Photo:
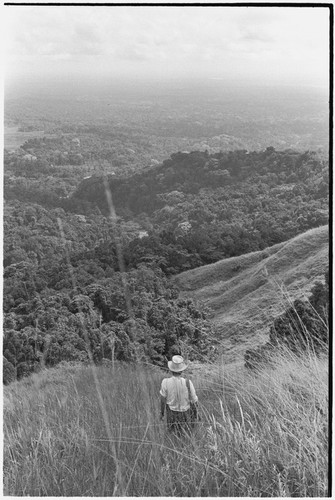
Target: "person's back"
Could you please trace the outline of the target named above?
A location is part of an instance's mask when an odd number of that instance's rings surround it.
[[[163,379],[160,392],[161,396],[161,417],[162,419],[166,408],[167,418],[168,430],[174,430],[180,432],[183,428],[190,424],[190,403],[197,403],[198,399],[192,382],[189,379],[188,384],[185,378],[180,375],[187,367],[182,357],[180,356],[173,356],[171,361],[167,362],[172,375],[171,377]]]

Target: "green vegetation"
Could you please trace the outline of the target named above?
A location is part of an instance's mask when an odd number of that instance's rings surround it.
[[[108,176],[108,180],[116,213],[127,220],[134,220],[148,228],[148,236],[131,242],[125,250],[125,258],[127,266],[134,266],[146,259],[156,260],[160,256],[159,265],[166,274],[174,274],[226,258],[265,248],[289,239],[307,230],[326,224],[328,220],[328,165],[313,152],[276,151],[270,147],[261,152],[234,151],[211,154],[200,152],[174,154],[160,165],[127,177]],[[64,201],[63,208],[87,213],[98,208],[105,215],[109,211],[103,179],[95,177],[83,181],[73,195]]]
[[[290,351],[282,350],[274,365],[257,374],[245,373],[242,367],[206,365],[191,375],[200,398],[202,421],[199,428],[191,438],[179,439],[166,435],[164,425],[159,419],[159,386],[163,375],[154,369],[118,364],[106,367],[72,367],[66,364],[31,376],[4,388],[4,495],[22,496],[257,496],[276,497],[283,496],[327,496],[327,397],[328,393],[327,360],[315,357],[312,351],[298,357]]]
[[[209,348],[222,333],[220,326],[217,332],[209,322],[209,312],[198,303],[206,300],[207,291],[196,294],[197,303],[180,300],[176,283],[172,284],[167,278],[180,272],[227,259],[230,274],[247,276],[229,258],[253,252],[263,261],[258,270],[257,283],[254,279],[246,285],[250,293],[268,285],[269,280],[262,270],[274,260],[267,256],[279,244],[312,227],[325,243],[327,236],[319,227],[327,221],[327,164],[314,153],[278,152],[272,147],[260,152],[239,151],[210,154],[206,152],[178,153],[159,165],[129,176],[110,176],[107,182],[97,176],[84,180],[72,195],[62,196],[52,188],[57,178],[53,169],[64,168],[62,164],[54,165],[39,152],[41,141],[52,148],[56,139],[35,139],[30,141],[28,150],[36,159],[5,157],[6,172],[14,186],[14,191],[5,186],[6,201],[4,223],[5,244],[4,249],[4,356],[13,365],[19,378],[38,369],[42,360],[49,367],[63,360],[88,360],[87,348],[92,349],[94,360],[99,363],[104,357],[125,360],[146,360],[161,365],[165,358],[185,344],[193,358],[203,359]],[[222,281],[215,293],[217,298],[208,304],[217,311],[224,298]],[[228,298],[239,299],[239,292],[231,281],[225,283]],[[61,139],[76,156],[79,142],[67,137]],[[49,171],[50,182],[48,187],[38,178],[41,171]],[[241,325],[241,309],[232,329],[230,338]],[[310,278],[318,274],[318,270],[306,274]],[[310,266],[316,270],[318,260]],[[305,252],[301,248],[299,259]]]
[[[211,325],[206,318],[206,310],[200,311],[190,299],[180,299],[177,292],[158,271],[154,272],[144,267],[127,273],[114,273],[112,278],[97,281],[84,287],[75,287],[71,290],[44,290],[39,293],[34,290],[34,281],[27,268],[19,265],[11,265],[6,270],[21,276],[21,281],[13,285],[13,278],[10,282],[12,289],[7,285],[8,294],[5,304],[3,352],[7,362],[11,363],[18,379],[38,369],[42,366],[53,366],[62,361],[88,361],[90,353],[95,363],[100,363],[105,359],[131,361],[150,361],[162,366],[166,359],[182,348],[187,350],[191,358],[203,358],[216,341]],[[17,296],[14,304],[10,302],[10,293],[12,301],[14,292]],[[71,267],[68,278],[71,286]],[[31,290],[31,297],[24,295]],[[60,274],[60,281],[65,278]]]
[[[272,361],[276,356],[277,351],[280,346],[284,345],[293,352],[300,353],[311,350],[318,355],[327,351],[329,342],[329,328],[328,324],[329,318],[329,270],[325,275],[325,283],[318,282],[313,286],[311,294],[307,300],[298,299],[291,303],[282,315],[276,318],[271,326],[270,331],[269,341],[265,344],[254,349],[246,350],[245,357],[246,366],[250,368],[258,368]]]
[[[316,281],[323,281],[325,272],[329,264],[329,242],[328,227],[324,226],[306,232],[284,243],[280,243],[264,250],[222,260],[215,263],[182,273],[175,278],[182,297],[191,298],[197,302],[201,300],[211,311],[211,317],[222,346],[225,359],[230,361],[243,356],[246,349],[253,349],[259,344],[263,344],[269,340],[269,330],[272,323],[290,307],[295,300],[304,300],[310,293]],[[326,311],[321,317],[328,316]]]
[[[249,89],[227,89],[210,82],[205,88],[126,88],[63,89],[54,82],[52,99],[45,90],[6,99],[6,123],[12,126],[11,147],[4,151],[4,299],[3,303],[4,459],[4,494],[14,496],[327,496],[327,396],[328,282],[314,284],[323,277],[328,261],[328,164],[327,160],[328,106],[326,97],[308,90]],[[181,440],[166,434],[164,425],[159,419],[159,388],[167,358],[181,352],[191,363],[190,374],[200,397],[202,420],[194,434]],[[278,344],[269,364],[251,372],[242,365],[246,349],[263,362],[267,346],[255,352],[254,348],[270,339]],[[306,342],[292,345],[293,332]],[[312,292],[309,302],[301,300]]]

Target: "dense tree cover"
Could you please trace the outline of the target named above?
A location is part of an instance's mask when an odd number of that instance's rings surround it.
[[[94,362],[101,362],[104,358],[132,361],[141,360],[161,365],[172,352],[180,351],[187,352],[191,358],[204,356],[214,341],[214,335],[206,313],[195,306],[192,301],[185,301],[178,298],[178,291],[171,286],[160,270],[153,262],[125,272],[120,249],[125,248],[139,232],[140,226],[135,223],[111,220],[100,215],[90,216],[67,214],[61,209],[48,210],[37,204],[24,204],[17,201],[5,204],[4,287],[4,376],[7,383],[14,377],[21,378],[44,365],[53,366],[63,360],[87,361],[91,351]]]
[[[182,86],[178,83],[143,86],[118,84],[110,81],[99,84],[95,79],[93,87],[53,83],[51,97],[48,87],[9,89],[6,96],[6,124],[21,130],[13,130],[12,142],[4,153],[4,374],[7,381],[63,360],[87,360],[89,351],[97,363],[104,358],[141,359],[159,364],[176,349],[192,356],[204,355],[213,335],[204,311],[190,302],[181,300],[166,276],[227,257],[266,247],[326,222],[328,175],[326,162],[311,152],[301,153],[308,148],[327,153],[328,125],[328,97],[312,90],[229,88],[216,81]],[[107,176],[116,212],[107,204],[104,180]],[[265,149],[269,144],[286,150]],[[5,129],[5,145],[9,137]]]
[[[313,152],[298,153],[293,151],[278,152],[270,146],[265,151],[249,153],[245,150],[210,155],[206,152],[177,153],[160,165],[127,177],[109,177],[109,184],[116,212],[126,219],[136,219],[139,223],[146,221],[150,229],[148,237],[133,241],[125,251],[127,263],[132,266],[149,259],[159,261],[161,269],[168,274],[174,273],[215,261],[219,259],[261,249],[286,240],[308,229],[326,224],[328,220],[328,165]],[[104,183],[97,177],[82,182],[72,197],[66,200],[66,210],[78,209],[80,202],[85,202],[91,208],[97,206],[102,213],[107,213],[109,209],[106,200]]]
[[[144,265],[128,273],[116,272],[112,278],[92,279],[90,284],[75,286],[75,273],[69,278],[73,283],[73,288],[57,287],[58,282],[53,284],[53,289],[48,282],[39,292],[34,286],[37,272],[17,265],[19,276],[15,276],[17,289],[14,303],[5,300],[3,349],[8,377],[12,375],[14,366],[16,378],[20,378],[44,366],[52,366],[64,360],[71,361],[86,361],[90,359],[100,363],[103,359],[131,361],[143,361],[158,364],[165,364],[166,358],[177,352],[184,352],[191,358],[204,356],[215,342],[212,326],[208,321],[206,311],[198,309],[192,300],[185,300],[178,298],[178,291],[168,283],[160,271],[146,268]],[[68,282],[64,282],[60,275],[61,284],[68,286]],[[71,265],[67,273],[71,275]]]
[[[230,202],[230,198],[238,198],[245,193],[246,185],[253,184],[253,191],[246,194],[257,199],[258,194],[266,195],[273,189],[278,198],[286,200],[286,192],[294,189],[295,196],[310,194],[319,199],[327,194],[327,163],[318,159],[314,152],[299,153],[291,150],[277,152],[272,146],[263,151],[259,152],[237,151],[223,152],[211,155],[207,152],[176,153],[159,165],[126,177],[109,177],[109,183],[116,209],[120,211],[127,211],[133,216],[145,212],[150,214],[165,206],[173,206],[184,201],[194,202],[194,197],[188,195],[199,195],[205,189],[215,190],[221,188],[218,195]],[[72,198],[84,199],[97,205],[103,211],[107,210],[102,179],[94,178],[82,181]],[[267,200],[259,197],[265,206]],[[267,208],[259,204],[258,208],[262,209]],[[248,206],[249,210],[255,207]]]
[[[188,346],[190,356],[194,350],[205,354],[211,330],[204,313],[200,313],[192,303],[179,300],[177,292],[170,287],[161,272],[152,270],[142,266],[132,272],[122,274],[122,255],[118,255],[118,248],[122,248],[138,234],[140,227],[135,223],[119,223],[99,215],[87,217],[81,215],[67,214],[61,209],[48,210],[37,204],[24,204],[17,201],[5,204],[4,277],[4,353],[8,376],[12,373],[7,362],[15,367],[16,376],[20,377],[38,368],[41,364],[52,365],[64,360],[86,360],[88,356],[87,345],[89,345],[95,361],[112,357],[129,360],[142,359],[157,363],[162,362],[174,347]],[[107,347],[113,338],[113,348]]]
[[[328,164],[312,152],[298,153],[290,150],[278,152],[272,147],[260,152],[237,151],[216,153],[211,155],[206,152],[176,153],[163,163],[126,176],[109,175],[108,182],[122,233],[124,232],[124,221],[135,221],[147,234],[122,245],[126,268],[132,268],[141,263],[156,262],[166,274],[173,274],[223,258],[261,249],[290,238],[306,230],[328,223]],[[60,166],[64,175],[69,172],[59,183],[58,173],[43,177],[44,168],[51,168],[47,160],[23,160],[23,166],[16,171],[12,164],[12,155],[6,155],[5,166],[10,174],[5,175],[5,197],[9,200],[17,200],[37,203],[49,210],[61,210],[64,217],[71,217],[71,213],[81,214],[95,220],[94,224],[100,225],[101,214],[107,215],[111,209],[107,202],[104,178],[98,175],[89,176],[81,182],[75,191],[75,178],[85,166]],[[74,257],[86,261],[99,260],[99,256],[109,252],[109,245],[98,236],[94,251]],[[78,144],[66,136],[72,148],[77,148]],[[50,139],[43,142],[50,145],[57,139]],[[33,177],[29,177],[36,166],[36,172]]]
[[[269,342],[255,349],[247,350],[245,354],[245,363],[247,368],[257,368],[271,361],[275,355],[276,349],[281,346],[285,346],[297,354],[307,351],[313,351],[317,353],[325,352],[328,346],[329,338],[329,300],[330,296],[329,285],[329,270],[325,274],[325,283],[317,282],[313,287],[308,300],[297,299],[287,308],[283,314],[276,318],[270,328]]]
[[[105,184],[101,176],[93,175],[79,182],[87,171],[89,158],[83,149],[80,154],[83,161],[63,164],[58,152],[67,149],[75,155],[83,144],[71,135],[65,137],[30,140],[21,152],[5,155],[4,266],[4,348],[6,380],[26,375],[44,365],[51,366],[63,360],[86,361],[91,353],[94,361],[99,362],[103,359],[138,360],[160,364],[174,352],[185,352],[194,357],[204,356],[215,338],[205,311],[189,301],[178,298],[178,293],[167,280],[167,276],[224,258],[260,249],[327,222],[327,164],[314,153],[278,152],[272,147],[260,152],[236,151],[211,154],[207,152],[177,153],[161,164],[143,169],[135,174],[108,176],[108,183],[114,206],[108,205]]]
[[[66,254],[72,256],[107,247],[108,252],[112,244],[115,252],[116,243],[124,247],[138,235],[141,228],[136,222],[117,220],[102,216],[100,211],[92,212],[88,217],[80,214],[66,213],[62,208],[48,209],[37,203],[23,203],[16,200],[5,203],[4,208],[4,267],[24,261],[43,267],[47,270],[51,269],[53,264],[58,265],[61,259],[65,260]]]

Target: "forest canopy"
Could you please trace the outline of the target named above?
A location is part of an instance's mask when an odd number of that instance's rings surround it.
[[[177,152],[162,162],[133,171],[96,173],[84,177],[91,157],[74,136],[55,139],[36,138],[30,140],[16,153],[5,152],[4,265],[4,353],[8,373],[20,378],[44,365],[51,366],[63,361],[86,361],[91,355],[96,363],[104,359],[139,360],[162,365],[171,353],[186,351],[190,358],[200,359],[215,348],[217,339],[207,311],[199,304],[181,299],[169,276],[222,259],[258,250],[289,239],[302,232],[326,224],[328,219],[328,162],[315,152],[277,151],[273,146],[261,151],[236,150],[213,153],[207,151]]]

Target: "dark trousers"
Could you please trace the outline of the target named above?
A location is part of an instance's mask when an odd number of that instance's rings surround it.
[[[173,432],[178,435],[186,432],[190,432],[191,428],[191,424],[190,411],[189,409],[185,411],[175,411],[171,410],[169,406],[166,404],[167,422],[167,427],[169,432]]]

